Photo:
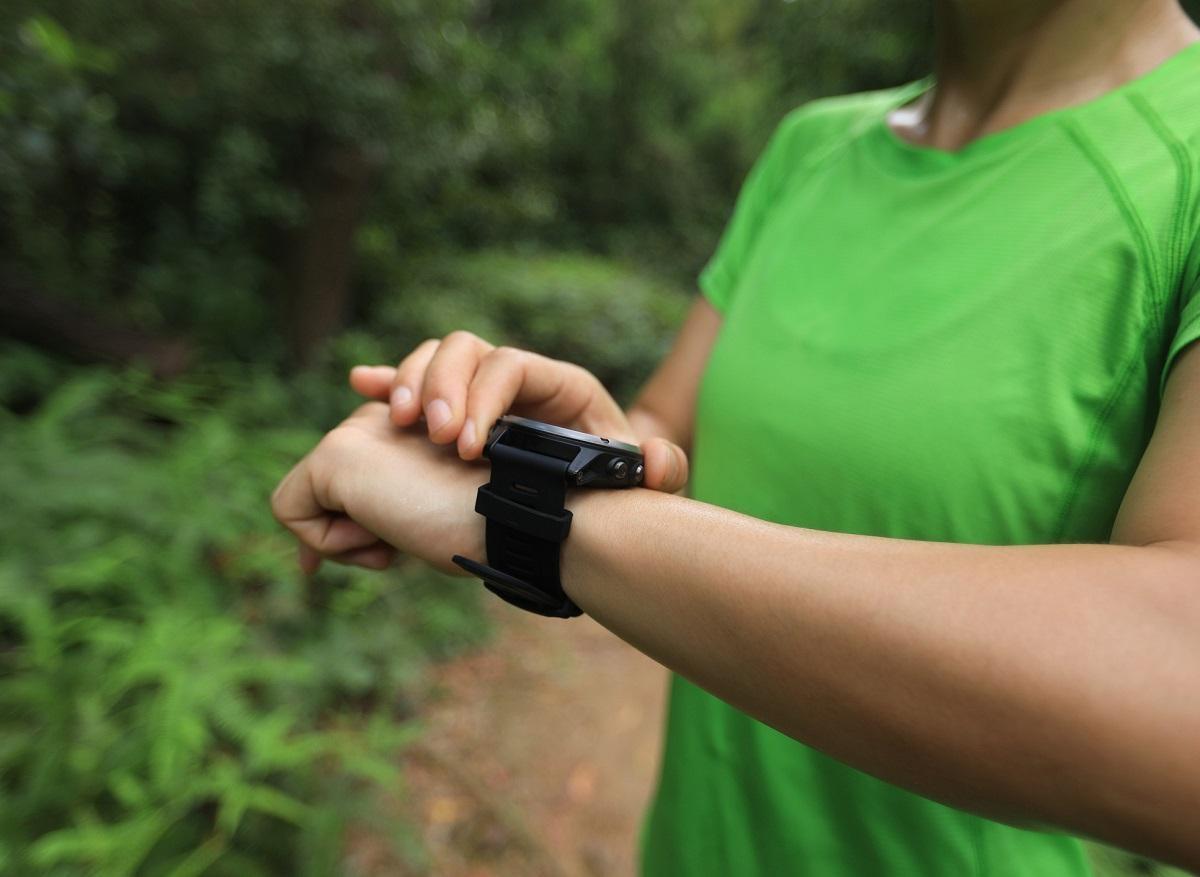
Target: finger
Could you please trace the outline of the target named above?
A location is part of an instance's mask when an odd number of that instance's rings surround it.
[[[313,575],[319,568],[323,559],[321,555],[313,549],[300,542],[298,550],[298,560],[300,568],[305,575]]]
[[[377,539],[374,545],[340,553],[329,558],[331,561],[341,564],[361,566],[366,568],[380,570],[391,566],[397,553],[396,549]],[[310,547],[301,543],[298,554],[299,564],[303,573],[307,575],[315,574],[325,559],[321,554]]]
[[[379,541],[377,536],[345,516],[326,514],[315,518],[290,522],[286,524],[301,543],[300,564],[306,572],[315,571],[321,557],[331,557],[373,545]],[[318,558],[314,565],[312,554]]]
[[[438,339],[429,339],[417,346],[398,366],[389,392],[390,414],[393,422],[401,426],[410,426],[418,420],[422,412],[421,397],[421,389],[427,367],[441,343]]]
[[[379,401],[388,401],[397,371],[394,366],[373,365],[357,365],[352,368],[349,374],[349,384],[358,393],[366,398]]]
[[[313,486],[311,471],[307,457],[289,473],[275,490],[271,501],[272,511],[277,520],[293,533],[301,543],[322,555],[327,556],[370,545],[379,538],[349,518],[322,505]]]
[[[645,467],[643,486],[649,488],[672,493],[679,491],[686,485],[688,477],[688,461],[686,453],[677,445],[662,438],[651,438],[642,444]]]
[[[425,371],[424,382],[421,389],[422,403],[430,439],[439,444],[445,444],[458,438],[465,420],[468,389],[480,362],[492,349],[492,345],[469,332],[454,332],[442,340]]]
[[[394,561],[397,552],[393,547],[381,541],[377,540],[376,544],[368,547],[356,549],[338,554],[328,559],[336,563],[357,566],[377,570],[382,570],[391,566]]]
[[[312,480],[309,459],[305,458],[288,473],[276,488],[271,497],[271,509],[274,517],[304,544],[311,546],[313,541],[325,528],[324,521],[330,512],[318,502]]]
[[[313,547],[323,555],[332,556],[373,545],[379,541],[377,536],[348,517],[340,516],[331,518],[322,536],[321,542]]]
[[[468,390],[466,421],[459,436],[458,449],[460,456],[467,460],[479,457],[491,426],[500,416],[516,406],[540,419],[555,423],[574,423],[596,397],[597,384],[590,374],[578,367],[530,352],[507,347],[498,347],[489,352],[481,361]],[[606,426],[596,425],[594,429],[605,430]]]

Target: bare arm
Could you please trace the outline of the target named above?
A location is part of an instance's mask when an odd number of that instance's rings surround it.
[[[671,494],[683,472],[656,462],[661,491],[580,491],[570,500],[575,514],[563,556],[563,586],[584,610],[641,650],[766,723],[859,769],[946,803],[1006,821],[1057,827],[1200,869],[1200,440],[1200,344],[1180,358],[1170,379],[1156,433],[1126,497],[1110,544],[1001,547],[936,543],[827,533],[772,524]],[[275,510],[311,555],[362,563],[393,547],[443,565],[451,553],[482,556],[482,525],[471,509],[478,476],[407,429],[391,429],[385,405],[367,406],[326,438],[276,491]],[[360,372],[355,384],[372,392],[394,380],[414,380],[423,402],[446,397],[459,420],[475,409],[481,423],[514,402],[571,412],[583,400],[581,423],[621,414],[576,367],[480,346],[459,336],[406,378],[406,367]],[[688,444],[696,389],[720,320],[707,304],[699,303],[671,353],[629,414],[659,445]],[[454,442],[454,430],[428,426],[436,443]]]
[[[695,411],[695,402],[703,372],[721,325],[721,316],[705,298],[698,298],[693,305],[668,354],[650,378],[626,414],[639,440],[661,435],[690,454]]]
[[[1198,344],[1175,367],[1153,441],[1122,506],[1113,544],[998,547],[946,544],[833,534],[775,525],[680,497],[645,491],[580,493],[574,500],[575,524],[564,552],[563,586],[585,611],[638,648],[757,718],[862,770],[941,801],[1003,820],[1058,826],[1193,868],[1200,867],[1200,353]]]

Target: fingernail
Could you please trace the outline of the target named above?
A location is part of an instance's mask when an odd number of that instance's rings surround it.
[[[391,404],[399,406],[407,404],[412,398],[412,391],[406,386],[401,385],[396,387],[392,392],[391,397]]]
[[[425,412],[427,424],[430,432],[435,432],[443,426],[451,419],[452,413],[449,405],[445,400],[439,399],[434,399],[427,407]]]
[[[476,439],[476,429],[472,418],[467,418],[464,423],[460,436],[460,447],[465,449],[473,447]]]

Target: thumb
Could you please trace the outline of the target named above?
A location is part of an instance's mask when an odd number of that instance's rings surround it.
[[[652,489],[673,493],[682,489],[688,480],[689,468],[687,455],[679,446],[663,438],[656,437],[646,440],[642,445],[645,467],[643,486]]]
[[[383,401],[388,401],[397,370],[391,366],[385,366],[357,365],[351,369],[349,376],[350,386],[358,393],[368,399]]]

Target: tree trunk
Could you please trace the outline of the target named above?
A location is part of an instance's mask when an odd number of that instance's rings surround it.
[[[324,341],[341,327],[350,309],[355,233],[365,205],[372,173],[371,164],[361,150],[350,145],[328,150],[314,163],[305,186],[308,215],[307,223],[295,236],[286,276],[289,291],[285,298],[289,312],[285,315],[289,346],[296,362],[303,364],[309,362]]]
[[[83,361],[106,361],[124,364],[135,362],[145,364],[159,377],[170,378],[185,370],[191,361],[193,353],[190,345],[182,339],[151,334],[122,323],[113,316],[37,289],[30,283],[8,273],[0,273],[0,332],[50,349]]]

